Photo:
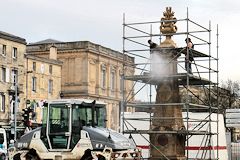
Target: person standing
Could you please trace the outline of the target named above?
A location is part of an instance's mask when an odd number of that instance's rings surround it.
[[[194,62],[193,56],[192,49],[194,49],[194,45],[191,40],[190,38],[186,38],[185,41],[187,45],[186,46],[187,51],[185,55],[185,68],[187,72],[189,68],[189,73],[192,74],[192,69],[191,64],[193,60]],[[186,54],[188,53],[189,55]]]
[[[148,40],[148,42],[150,50],[156,48],[157,46],[157,44],[153,42],[151,41],[153,40]]]

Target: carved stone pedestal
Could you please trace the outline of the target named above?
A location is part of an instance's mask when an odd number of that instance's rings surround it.
[[[173,77],[177,74],[177,61],[178,55],[175,50],[176,46],[175,42],[171,39],[172,35],[177,32],[176,19],[172,11],[171,7],[167,7],[165,12],[163,13],[164,17],[161,20],[161,24],[160,29],[161,33],[166,34],[166,38],[157,48],[152,51],[152,64],[151,73],[153,78],[156,77],[159,82],[156,90],[157,94],[156,99],[156,104],[165,104],[163,105],[155,106],[151,129],[158,132],[154,134],[150,134],[150,142],[153,144],[150,149],[151,155],[152,160],[158,159],[159,160],[164,160],[168,159],[173,160],[185,160],[185,135],[178,133],[185,129],[183,123],[181,106],[177,106],[176,103],[180,103],[179,90],[178,80]]]
[[[172,105],[172,103],[180,103],[179,90],[178,80],[170,77],[177,74],[177,64],[173,60],[176,55],[173,50],[159,48],[154,51],[153,55],[154,54],[158,54],[165,62],[172,62],[170,63],[164,63],[164,65],[158,65],[163,68],[157,70],[164,70],[164,74],[157,75],[163,78],[158,85],[156,91],[157,92],[156,101],[157,104],[166,104],[164,105],[160,105],[155,107],[154,112],[151,129],[155,131],[159,131],[159,133],[153,134],[150,135],[150,140],[153,145],[151,148],[151,159],[167,159],[166,158],[173,160],[186,160],[185,153],[185,135],[178,134],[178,131],[185,130],[182,118],[182,111],[181,106],[176,105]],[[157,68],[157,65],[153,66]]]

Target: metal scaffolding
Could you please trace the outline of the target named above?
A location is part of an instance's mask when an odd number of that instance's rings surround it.
[[[122,87],[124,88],[124,81],[133,81],[132,93],[123,93],[123,97],[121,105],[121,116],[122,122],[121,124],[122,132],[131,136],[137,134],[141,135],[148,134],[164,134],[168,133],[175,134],[183,134],[178,131],[157,131],[149,129],[140,129],[135,127],[131,123],[132,120],[141,122],[146,121],[148,122],[150,127],[153,119],[152,112],[154,107],[162,106],[175,105],[181,106],[184,113],[184,117],[156,117],[159,119],[183,119],[186,129],[184,133],[186,136],[186,148],[189,148],[191,144],[189,144],[192,137],[200,135],[202,139],[200,151],[197,152],[196,158],[203,159],[219,159],[218,147],[213,151],[214,146],[219,146],[219,129],[218,125],[219,121],[218,107],[214,107],[211,102],[212,87],[218,89],[219,78],[218,77],[218,28],[216,33],[217,45],[217,49],[214,55],[212,54],[211,47],[211,22],[209,22],[209,26],[205,27],[189,19],[188,10],[187,13],[187,18],[175,20],[179,25],[179,31],[172,34],[176,42],[184,42],[185,38],[191,37],[194,41],[195,48],[192,52],[194,59],[192,63],[193,74],[189,74],[184,67],[185,61],[184,54],[188,54],[189,50],[184,47],[170,48],[169,49],[173,50],[178,54],[177,65],[178,72],[174,75],[157,76],[151,74],[152,65],[150,61],[151,59],[151,51],[147,42],[149,39],[161,42],[162,37],[167,35],[159,33],[159,26],[164,20],[159,21],[126,23],[125,14],[123,17],[123,53],[127,55],[135,58],[135,63],[133,66],[129,66],[125,62],[123,68],[130,67],[135,68],[135,75],[128,75],[124,70],[123,75]],[[174,104],[170,103],[156,104],[153,100],[153,95],[156,95],[154,88],[161,80],[173,79],[178,81],[180,90],[185,93],[181,103]],[[149,117],[127,118],[125,114],[128,107],[133,108],[132,111],[144,111],[148,113]],[[195,118],[190,115],[195,112],[206,112],[205,116]],[[147,100],[136,102],[137,97],[146,97],[147,94]],[[190,157],[190,151],[186,149],[186,156],[188,160]],[[188,127],[191,122],[195,123],[195,127]],[[217,128],[212,129],[212,123],[216,124]],[[216,144],[213,144],[213,136],[216,137]],[[151,146],[151,143],[147,138],[143,136],[149,143]],[[216,95],[217,105],[218,106],[218,95]],[[205,152],[203,148],[208,148],[209,150]],[[192,90],[197,87],[197,92]],[[216,117],[211,116],[216,112]],[[160,149],[158,153],[163,154]],[[192,99],[196,99],[198,100],[193,102]],[[202,128],[208,128],[203,131]],[[163,156],[167,159],[170,159],[166,156]],[[179,43],[183,46],[187,45]],[[202,95],[198,95],[200,91]],[[210,152],[216,152],[214,154]]]

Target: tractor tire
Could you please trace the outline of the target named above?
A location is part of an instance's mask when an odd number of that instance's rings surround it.
[[[19,153],[17,153],[17,154],[13,156],[13,160],[21,160],[21,156],[20,158],[21,154]]]
[[[25,156],[26,160],[40,160],[40,159],[36,151],[37,150],[31,149],[29,151]]]

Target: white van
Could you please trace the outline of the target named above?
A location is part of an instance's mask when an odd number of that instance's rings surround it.
[[[186,156],[190,159],[208,159],[211,154],[211,159],[219,158],[219,160],[227,160],[228,158],[226,138],[223,116],[224,115],[218,114],[218,124],[217,121],[217,113],[212,113],[211,117],[210,117],[212,121],[210,126],[208,122],[202,123],[196,121],[194,122],[184,122],[186,129],[188,125],[188,130],[209,131],[210,127],[212,133],[217,133],[217,123],[218,125],[218,134],[219,132],[218,139],[216,134],[211,136],[211,142],[207,140],[208,136],[206,135],[191,135],[188,141],[188,146],[186,143]],[[150,114],[145,112],[124,112],[125,119],[130,118],[125,125],[126,125],[125,130],[126,130],[127,126],[129,130],[133,130],[134,127],[137,130],[150,130]],[[143,158],[149,158],[150,154],[149,150],[150,146],[149,139],[149,134],[131,134],[138,147],[142,148]],[[193,113],[188,111],[188,118],[198,120],[203,120],[206,118],[207,122],[209,119],[209,113],[199,112]],[[186,118],[187,114],[186,112],[183,112],[182,116]],[[211,143],[210,147],[205,143],[210,143]],[[128,137],[130,135],[124,134]]]
[[[206,134],[206,135],[191,135],[188,141],[188,147],[186,144],[186,155],[188,152],[188,158],[191,159],[207,159],[212,158],[210,159],[228,160],[228,156],[227,145],[225,128],[223,115],[221,114],[212,113],[210,117],[209,118],[209,113],[203,112],[194,112],[196,113],[189,112],[188,115],[190,119],[195,119],[199,122],[188,122],[188,130],[201,131],[205,132],[209,132],[211,128],[211,133],[213,133],[212,137],[210,139],[210,136]],[[184,114],[183,112],[183,117],[187,117],[186,111]],[[187,122],[184,122],[185,126],[186,128],[187,126]],[[209,124],[209,120],[213,121]],[[217,120],[218,118],[218,122],[217,124]],[[201,122],[198,121],[203,121]],[[218,128],[218,132],[217,131]],[[217,134],[218,133],[218,137]]]

